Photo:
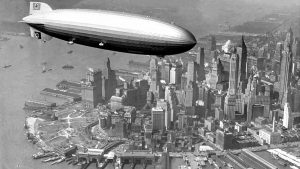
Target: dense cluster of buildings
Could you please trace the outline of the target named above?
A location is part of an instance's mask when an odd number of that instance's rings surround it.
[[[158,140],[164,146],[169,140],[156,137],[167,137],[169,133],[175,131],[190,139],[194,134],[205,137],[221,149],[239,148],[261,144],[278,144],[290,140],[286,130],[297,128],[300,121],[300,81],[300,47],[299,38],[295,38],[291,29],[284,34],[266,35],[260,42],[259,37],[241,37],[240,42],[235,43],[229,40],[223,45],[218,45],[215,37],[211,36],[210,49],[199,48],[189,57],[194,57],[193,61],[184,62],[180,59],[163,59],[159,60],[153,57],[149,60],[149,73],[138,75],[112,70],[108,58],[106,67],[102,70],[89,69],[85,78],[79,83],[63,81],[56,86],[61,90],[45,89],[40,93],[45,95],[66,98],[72,101],[81,101],[88,107],[104,110],[100,118],[100,126],[107,129],[112,127],[117,127],[118,131],[110,132],[123,137],[132,137],[133,134],[143,136],[145,139],[139,139],[143,144],[142,148],[151,147]],[[125,80],[122,76],[126,76]]]
[[[228,41],[222,45],[218,45],[215,37],[211,36],[210,49],[199,48],[189,56],[195,59],[185,62],[180,58],[159,59],[152,57],[149,61],[149,71],[145,74],[128,73],[123,71],[112,70],[109,58],[106,66],[103,70],[90,69],[86,72],[86,77],[79,82],[73,82],[63,81],[56,85],[58,89],[44,89],[41,94],[48,97],[75,102],[81,101],[85,107],[93,109],[99,112],[99,128],[104,129],[109,137],[126,138],[133,140],[129,147],[133,151],[151,150],[169,152],[193,151],[197,149],[196,144],[204,140],[211,144],[214,148],[223,150],[232,149],[241,149],[247,147],[253,147],[266,144],[273,145],[300,140],[299,126],[300,122],[300,39],[294,36],[291,28],[284,34],[266,35],[262,37],[241,37],[239,42]]]

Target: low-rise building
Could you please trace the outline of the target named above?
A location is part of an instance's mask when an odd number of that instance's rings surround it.
[[[259,132],[259,136],[263,141],[264,139],[265,143],[270,144],[277,144],[281,143],[281,134],[277,132],[273,132],[266,129],[260,129]]]

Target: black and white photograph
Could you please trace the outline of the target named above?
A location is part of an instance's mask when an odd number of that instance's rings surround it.
[[[300,0],[0,0],[0,169],[300,169]]]

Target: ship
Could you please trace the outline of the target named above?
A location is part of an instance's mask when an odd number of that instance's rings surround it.
[[[4,69],[9,68],[13,65],[4,65],[3,67]]]
[[[49,162],[60,159],[62,157],[58,156],[54,156],[56,157],[53,157],[46,159],[41,162],[45,162],[43,163],[48,162]]]
[[[60,157],[59,159],[51,163],[51,165],[57,164],[62,162],[65,161],[66,158],[64,157]]]
[[[61,69],[70,70],[74,68],[74,66],[67,64],[61,67],[63,68]]]

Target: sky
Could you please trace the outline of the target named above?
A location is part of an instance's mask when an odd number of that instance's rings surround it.
[[[150,0],[152,1],[146,0],[42,0],[40,1],[45,2],[55,9],[70,8],[82,8],[95,9],[110,10],[140,14],[163,20],[169,22],[173,22],[188,29],[197,36],[202,36],[218,30],[218,25],[227,22],[232,25],[239,24],[249,20],[253,20],[258,17],[270,13],[275,10],[280,10],[284,9],[289,10],[289,8],[300,4],[300,0]],[[16,22],[28,14],[29,2],[31,0],[0,0],[0,31],[10,31],[21,32],[28,31],[25,25]],[[299,13],[300,11],[300,6],[299,6]]]

